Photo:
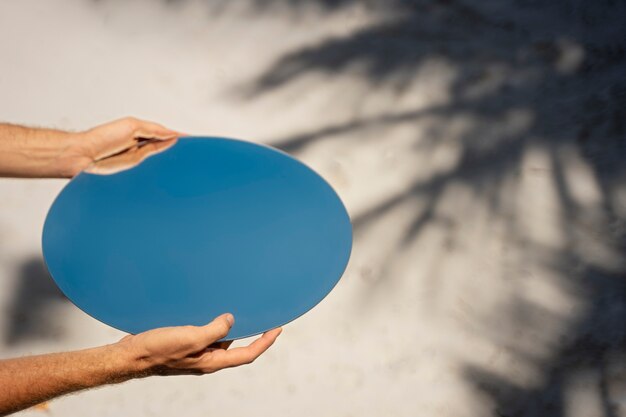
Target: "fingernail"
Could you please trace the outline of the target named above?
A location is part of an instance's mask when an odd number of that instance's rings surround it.
[[[234,316],[232,314],[228,313],[225,317],[231,327],[234,323]]]

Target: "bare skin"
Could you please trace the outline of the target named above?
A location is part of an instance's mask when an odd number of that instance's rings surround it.
[[[165,150],[175,144],[176,140],[181,134],[158,124],[133,118],[123,118],[83,132],[65,132],[60,130],[31,128],[8,124],[0,124],[0,177],[63,178],[73,177],[83,170],[91,173],[106,174],[130,168],[136,165],[149,156]]]
[[[154,375],[204,375],[223,369],[251,363],[272,345],[283,329],[279,328],[267,332],[247,346],[230,349],[230,342],[217,342],[227,335],[234,322],[232,314],[223,314],[207,325],[160,328],[135,335],[129,335],[114,344],[83,350],[0,360],[0,415],[7,415],[64,394],[108,384],[113,384]],[[100,174],[112,173],[131,168],[150,156],[171,147],[181,134],[155,123],[127,117],[83,132],[73,133],[47,129],[36,129],[0,123],[0,177],[57,178],[73,177],[82,171]]]
[[[0,415],[7,415],[61,395],[98,386],[123,382],[131,379],[157,375],[204,375],[228,368],[251,363],[272,345],[281,332],[281,327],[267,332],[247,346],[227,350],[230,342],[215,342],[226,336],[233,323],[233,316],[226,313],[205,326],[186,326],[161,328],[135,335],[130,335],[113,344],[79,351],[41,355],[0,361]]]

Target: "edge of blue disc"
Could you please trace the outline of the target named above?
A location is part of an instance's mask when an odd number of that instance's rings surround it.
[[[286,152],[266,144],[259,143],[238,139],[216,136],[186,136],[178,138],[178,142],[171,148],[161,153],[165,153],[179,145],[180,141],[197,140],[220,140],[240,142],[251,145],[262,147],[288,158],[307,169],[326,185],[330,191],[334,194],[341,207],[349,225],[349,233],[345,259],[340,273],[330,288],[319,300],[297,315],[272,327],[273,328],[284,326],[299,318],[310,311],[322,302],[335,288],[345,273],[351,257],[353,246],[353,230],[351,218],[344,204],[339,195],[329,182],[308,165]],[[136,332],[132,332],[110,323],[98,317],[76,303],[73,298],[69,296],[64,288],[54,276],[54,272],[50,267],[46,247],[46,232],[48,229],[52,210],[63,194],[75,180],[84,176],[101,176],[104,174],[96,174],[81,172],[66,184],[54,199],[47,213],[43,228],[41,242],[44,262],[51,276],[58,287],[71,302],[82,311],[91,317],[104,324],[126,333],[135,334],[149,330],[151,329],[147,329]],[[271,328],[261,330],[247,333],[232,335],[230,333],[219,341],[227,341],[241,339],[261,334],[271,329]],[[148,159],[157,158],[162,154],[158,153],[149,157]],[[116,173],[103,175],[116,175],[129,170],[125,170]],[[236,327],[237,317],[235,317],[235,325]]]

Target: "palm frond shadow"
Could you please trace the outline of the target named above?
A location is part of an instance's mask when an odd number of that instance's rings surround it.
[[[469,0],[376,0],[361,2],[354,0],[248,0],[252,14],[279,6],[299,12],[315,5],[325,13],[343,13],[348,19],[350,10],[359,8],[380,18],[345,35],[326,39],[283,55],[237,93],[244,100],[252,100],[292,86],[311,75],[330,81],[341,77],[356,78],[368,85],[364,96],[393,91],[398,102],[412,94],[420,93],[434,77],[418,80],[425,65],[436,60],[452,73],[446,88],[448,99],[426,106],[407,108],[389,103],[388,111],[363,115],[357,110],[353,119],[267,141],[291,153],[302,154],[315,145],[343,146],[355,152],[385,138],[365,135],[372,131],[388,132],[400,126],[412,128],[425,120],[436,120],[428,134],[416,134],[411,151],[427,158],[443,143],[452,144],[459,153],[455,165],[426,177],[408,179],[401,191],[377,201],[353,218],[357,235],[366,239],[371,227],[392,216],[399,207],[414,207],[413,215],[386,252],[381,276],[362,297],[371,297],[380,287],[394,283],[393,267],[399,257],[423,238],[426,229],[436,223],[444,229],[447,243],[454,247],[465,212],[441,213],[440,206],[453,187],[464,187],[487,211],[487,215],[505,223],[508,241],[524,244],[533,261],[554,272],[561,290],[585,301],[586,309],[564,325],[561,339],[551,347],[551,354],[540,359],[515,346],[520,335],[540,321],[560,320],[551,312],[514,295],[507,305],[473,323],[479,333],[542,371],[543,383],[531,389],[476,365],[466,365],[464,377],[479,395],[487,395],[494,405],[493,416],[563,416],[567,413],[565,388],[569,380],[584,372],[595,372],[603,416],[618,416],[617,406],[608,391],[626,377],[609,373],[615,360],[626,356],[626,261],[612,262],[585,254],[585,244],[591,240],[614,254],[626,254],[626,163],[626,2],[618,0],[558,0],[546,3],[535,0],[477,1]],[[560,248],[543,247],[527,239],[523,212],[507,203],[525,174],[524,159],[529,151],[539,151],[550,168],[540,167],[553,185],[561,218],[554,224],[566,241]],[[567,177],[572,149],[582,157],[598,197],[592,208],[580,203]],[[460,120],[468,121],[460,134],[452,134],[450,127]],[[206,2],[208,11],[218,13],[226,2]],[[441,248],[438,263],[446,257],[446,248]],[[497,325],[504,316],[510,329]],[[170,6],[190,0],[166,0]]]
[[[517,211],[503,213],[504,188],[514,186],[523,169],[523,157],[530,148],[541,150],[551,165],[550,173],[563,217],[558,225],[567,241],[562,249],[533,248],[546,254],[543,265],[559,274],[561,288],[588,303],[584,313],[566,325],[564,341],[553,348],[550,358],[528,359],[545,370],[545,383],[537,388],[527,388],[472,365],[467,365],[465,377],[480,392],[494,400],[494,415],[513,416],[566,415],[564,392],[568,380],[588,370],[597,373],[603,416],[617,416],[617,406],[609,396],[609,386],[621,377],[608,375],[609,362],[626,354],[626,262],[610,265],[585,257],[581,250],[584,240],[576,230],[584,229],[589,217],[601,217],[593,237],[617,253],[626,254],[626,210],[618,196],[626,184],[626,55],[626,27],[619,21],[626,21],[626,6],[623,2],[603,1],[594,4],[564,0],[545,4],[532,1],[480,2],[446,1],[393,2],[395,18],[342,37],[333,38],[283,56],[241,92],[248,99],[287,87],[312,72],[328,77],[352,76],[364,78],[374,89],[386,88],[404,96],[422,64],[433,57],[449,64],[457,74],[449,86],[450,103],[365,117],[271,140],[284,150],[298,154],[314,144],[344,141],[356,151],[373,139],[359,137],[364,131],[413,124],[426,117],[438,117],[444,124],[462,116],[474,121],[455,142],[461,148],[458,162],[449,170],[407,184],[403,191],[375,204],[354,218],[356,233],[388,216],[399,206],[420,201],[408,226],[403,229],[383,265],[382,279],[371,286],[371,292],[393,280],[391,269],[397,254],[419,239],[424,228],[434,222],[445,223],[452,242],[455,237],[454,221],[440,216],[437,207],[449,186],[461,184],[482,201],[493,216],[506,216],[510,240],[525,240]],[[583,158],[597,186],[599,201],[594,210],[579,204],[567,180],[568,149],[573,147]],[[547,317],[551,314],[516,297],[502,314],[514,317]],[[519,129],[495,132],[492,125],[506,123],[515,112],[529,115]],[[443,139],[436,134],[431,138],[416,139],[415,148],[423,153]],[[489,71],[502,71],[497,81],[477,94],[478,88],[495,75]],[[497,337],[485,325],[485,337]],[[446,135],[445,126],[439,134]]]

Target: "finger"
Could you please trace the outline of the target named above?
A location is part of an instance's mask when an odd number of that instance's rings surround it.
[[[217,359],[219,359],[219,368],[233,367],[251,363],[268,349],[275,341],[282,331],[282,328],[278,328],[267,332],[247,346],[226,351],[221,351]]]
[[[133,148],[137,146],[137,141],[134,137],[130,136],[130,137],[127,136],[113,140],[106,143],[106,146],[101,147],[101,149],[97,149],[92,155],[94,162],[107,158],[115,157],[126,152],[133,150]]]
[[[150,156],[163,151],[175,144],[176,140],[175,139],[168,141],[156,142],[141,146],[135,146],[115,155],[95,161],[84,171],[97,174],[110,174],[129,169],[137,165],[145,159]]]
[[[135,127],[133,135],[135,139],[141,138],[148,139],[164,140],[171,139],[182,136],[180,132],[175,131],[157,123],[138,119],[135,119]]]
[[[219,340],[226,337],[231,328],[234,323],[234,319],[233,314],[227,313],[221,315],[216,318],[210,323],[206,325],[201,327],[203,334],[204,342],[206,346],[210,345]]]
[[[145,142],[138,145],[137,150],[133,152],[135,161],[136,163],[140,163],[148,157],[153,155],[164,151],[172,146],[176,143],[176,139],[168,139],[170,140]]]
[[[199,358],[205,354],[209,352],[213,352],[217,350],[227,350],[231,345],[234,341],[225,341],[221,342],[217,342],[210,345],[206,347],[204,347],[200,350],[187,356],[193,358]],[[197,343],[204,343],[196,337],[194,347],[200,346]]]
[[[110,174],[129,169],[137,165],[150,156],[157,154],[171,147],[176,143],[176,139],[172,139],[165,141],[157,141],[148,143],[141,146],[136,146],[116,155],[96,161],[84,171],[91,173],[98,174]]]

